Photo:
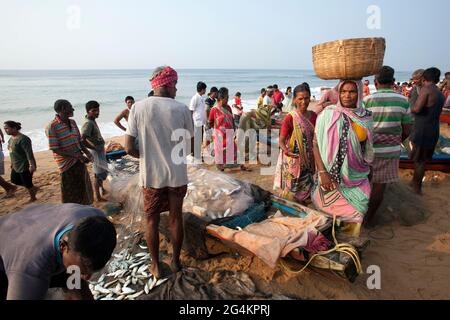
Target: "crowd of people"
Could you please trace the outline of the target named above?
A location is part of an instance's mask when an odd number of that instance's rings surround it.
[[[440,70],[433,68],[425,70],[417,70],[412,76],[415,86],[408,98],[396,91],[394,69],[385,65],[375,77],[376,92],[370,94],[368,81],[363,85],[361,81],[343,80],[334,88],[327,92],[315,108],[315,115],[311,115],[307,110],[311,93],[304,84],[294,89],[293,103],[296,109],[283,120],[280,136],[281,153],[278,162],[274,188],[281,196],[294,201],[303,202],[310,198],[316,209],[347,222],[344,228],[351,234],[359,234],[362,224],[370,228],[374,225],[376,213],[382,202],[386,184],[399,181],[399,161],[402,144],[408,137],[413,145],[411,156],[414,162],[414,176],[410,184],[414,193],[421,194],[426,161],[431,160],[439,137],[439,119],[445,101],[448,96],[447,81],[445,89],[437,86],[440,79]]]
[[[440,72],[437,68],[416,71],[412,76],[413,87],[408,98],[397,92],[394,69],[385,65],[375,77],[376,92],[371,93],[368,82],[343,79],[324,95],[314,110],[308,110],[312,98],[310,86],[305,82],[282,93],[276,84],[261,90],[256,110],[244,112],[240,92],[236,92],[231,101],[228,88],[212,87],[206,97],[207,86],[203,81],[197,84],[196,92],[187,106],[175,100],[179,74],[169,66],[156,68],[151,78],[152,91],[145,100],[136,101],[130,96],[125,98],[126,108],[115,118],[115,124],[125,132],[125,149],[129,155],[140,159],[139,182],[143,192],[145,237],[151,256],[151,273],[157,278],[161,277],[159,254],[159,231],[160,213],[169,211],[172,252],[171,268],[174,273],[181,269],[180,254],[184,235],[182,209],[188,183],[186,154],[181,155],[183,161],[173,161],[173,151],[181,140],[199,161],[203,155],[202,149],[212,144],[215,164],[220,171],[236,166],[243,170],[250,170],[237,160],[238,152],[246,152],[236,146],[235,136],[250,130],[271,129],[270,115],[286,113],[281,125],[279,141],[280,151],[274,179],[274,189],[283,198],[302,203],[311,202],[316,209],[342,221],[342,232],[359,236],[362,224],[371,227],[382,200],[386,185],[399,180],[399,159],[402,142],[409,137],[413,146],[411,157],[414,161],[414,177],[411,183],[413,191],[420,194],[426,161],[431,160],[439,135],[439,116],[449,96],[450,80],[447,72],[445,82],[439,86]],[[62,205],[40,205],[29,207],[15,214],[0,218],[0,299],[41,299],[50,286],[64,286],[67,275],[64,269],[73,264],[80,268],[83,281],[83,287],[65,292],[78,298],[92,298],[85,282],[109,260],[116,244],[116,234],[113,226],[101,211],[91,207],[95,196],[98,201],[105,201],[107,193],[103,184],[108,174],[104,140],[96,120],[101,112],[98,101],[87,101],[85,121],[80,130],[73,119],[74,109],[68,100],[57,100],[54,104],[55,116],[46,129],[49,145],[60,173]],[[12,197],[18,185],[27,188],[31,201],[35,201],[38,189],[33,184],[33,174],[37,169],[30,138],[20,133],[21,123],[7,120],[4,125],[5,132],[11,137],[8,146],[12,167],[10,184],[0,177],[0,184]],[[94,181],[93,186],[87,167],[88,163],[93,163]],[[173,133],[183,129],[179,142],[172,139]],[[24,235],[15,245],[9,243],[19,233]],[[4,174],[3,155],[1,151],[0,175]],[[127,128],[120,122],[127,120]]]

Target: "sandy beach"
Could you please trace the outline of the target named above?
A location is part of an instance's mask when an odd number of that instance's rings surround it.
[[[362,260],[364,271],[371,265],[379,265],[381,272],[381,290],[369,290],[366,284],[369,274],[363,274],[352,284],[328,272],[309,270],[298,276],[287,275],[280,267],[272,270],[256,257],[239,256],[227,254],[205,261],[198,261],[182,253],[182,260],[185,265],[207,271],[227,270],[247,272],[261,292],[274,295],[278,294],[297,299],[450,299],[450,288],[448,281],[450,266],[450,214],[449,207],[450,175],[440,172],[427,172],[424,185],[424,195],[420,197],[412,196],[406,186],[412,175],[412,170],[401,170],[401,183],[390,186],[379,214],[380,227],[370,232],[365,229],[362,235],[372,240],[369,248],[365,251]],[[60,178],[50,150],[36,153],[38,168],[34,178],[35,185],[39,186],[38,199],[37,203],[60,203]],[[19,188],[14,198],[6,199],[4,191],[0,189],[0,216],[17,211],[28,205],[28,195],[25,189]],[[249,181],[271,191],[274,177],[261,175],[254,165],[252,172],[233,171],[228,173],[238,179]],[[171,250],[166,239],[162,239],[162,255]],[[441,134],[450,136],[450,128],[442,125]],[[9,177],[9,158],[5,161],[6,177]],[[116,137],[112,140],[123,144],[123,137]],[[94,203],[96,207],[102,208],[105,203]]]

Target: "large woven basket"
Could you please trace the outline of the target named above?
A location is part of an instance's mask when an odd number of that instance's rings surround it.
[[[385,50],[386,46],[384,38],[358,38],[354,39],[340,40],[321,44],[314,46],[312,50],[313,56],[313,62],[315,71],[318,77],[325,80],[336,79],[360,79],[378,73],[383,65]]]

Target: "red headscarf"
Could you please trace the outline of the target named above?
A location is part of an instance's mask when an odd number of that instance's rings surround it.
[[[177,72],[173,69],[171,67],[167,66],[159,73],[150,80],[152,88],[155,89],[165,86],[166,86],[177,81],[178,77]]]

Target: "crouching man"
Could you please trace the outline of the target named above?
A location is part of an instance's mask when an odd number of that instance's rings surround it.
[[[101,210],[92,207],[75,204],[47,205],[30,206],[20,211],[0,218],[0,300],[39,300],[44,299],[49,288],[57,287],[63,289],[66,300],[82,300],[93,299],[87,283],[93,273],[102,269],[110,258],[116,244],[116,232],[113,224],[109,221]]]

